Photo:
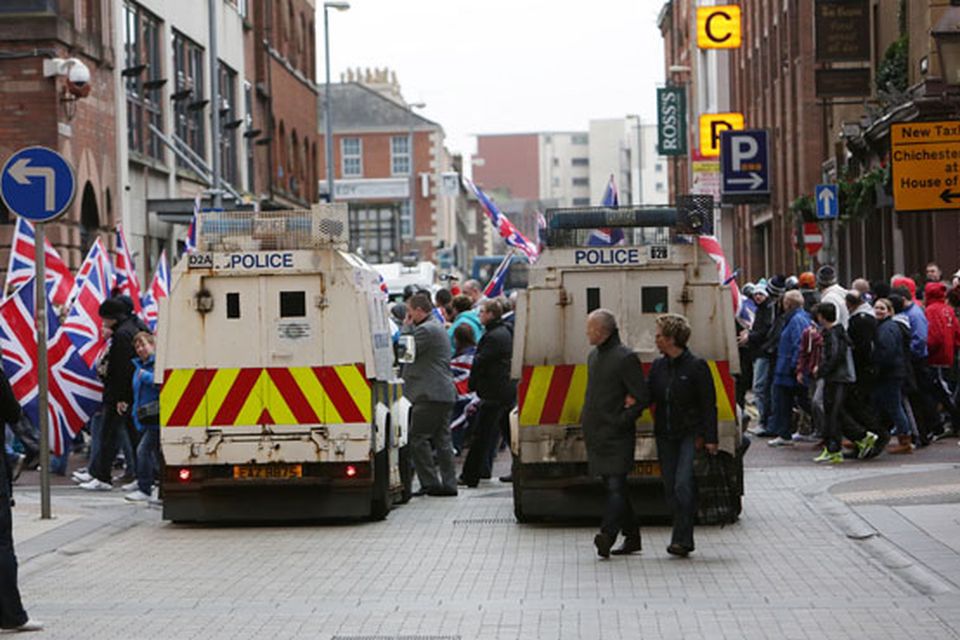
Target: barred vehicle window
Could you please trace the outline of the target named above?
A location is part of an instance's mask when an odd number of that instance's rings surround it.
[[[128,72],[124,76],[126,97],[128,130],[128,145],[131,150],[162,161],[164,152],[159,136],[150,130],[150,124],[159,131],[163,131],[163,120],[161,90],[163,85],[160,46],[160,20],[135,3],[126,2],[123,9],[124,33],[124,70]]]

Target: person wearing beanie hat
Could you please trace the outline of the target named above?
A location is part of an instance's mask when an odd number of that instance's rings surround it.
[[[809,271],[807,271],[800,274],[798,279],[800,290],[811,290],[816,288],[816,277],[814,273]]]
[[[767,283],[762,279],[753,288],[753,298],[756,305],[753,322],[749,330],[743,330],[738,337],[738,345],[746,352],[753,363],[752,388],[758,416],[757,424],[749,428],[749,432],[759,436],[769,436],[773,434],[765,429],[770,410],[770,393],[772,381],[771,356],[763,350],[763,346],[775,321],[777,304],[775,298],[770,296]]]
[[[782,275],[779,274],[772,277],[767,283],[767,289],[771,298],[778,299],[782,296],[786,289],[786,278]]]
[[[785,281],[785,288],[787,291],[794,290],[799,288],[799,281],[796,276],[790,275],[792,276],[787,277]]]
[[[836,269],[830,265],[823,265],[818,270],[816,274],[816,280],[817,286],[821,293],[821,302],[831,304],[837,309],[836,322],[843,326],[845,332],[848,328],[849,320],[849,312],[846,305],[846,298],[847,290],[838,284]]]
[[[137,357],[133,344],[133,338],[138,332],[148,330],[144,322],[132,313],[129,299],[123,300],[121,296],[114,296],[102,302],[98,310],[104,328],[113,331],[105,358],[107,363],[103,384],[103,423],[101,429],[100,455],[95,464],[88,469],[92,479],[79,485],[81,489],[89,491],[112,491],[112,467],[119,447],[122,430],[126,430],[133,443],[137,443],[137,432],[130,418],[130,409],[133,399],[133,377],[135,368],[132,360]]]
[[[816,288],[816,278],[813,272],[808,271],[800,274],[798,279],[799,289],[804,299],[804,309],[813,316],[815,307],[821,302],[821,297],[819,292]]]

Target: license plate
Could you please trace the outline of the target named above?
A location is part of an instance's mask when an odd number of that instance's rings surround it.
[[[660,477],[661,471],[659,462],[636,462],[633,475],[639,476]]]
[[[285,465],[271,464],[269,465],[234,465],[233,470],[233,478],[240,480],[281,479],[302,478],[302,465]]]

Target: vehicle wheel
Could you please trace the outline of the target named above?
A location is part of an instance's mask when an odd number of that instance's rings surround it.
[[[385,519],[390,511],[391,505],[391,501],[389,475],[389,463],[386,449],[374,455],[374,476],[373,495],[371,503],[371,519],[377,521]]]
[[[399,451],[399,468],[402,486],[401,497],[399,504],[405,504],[409,502],[412,497],[413,469],[409,456],[410,454],[408,446],[402,446]]]
[[[528,523],[532,520],[524,514],[522,506],[522,490],[523,480],[521,472],[521,466],[516,456],[514,454],[511,471],[513,495],[514,515],[518,523]]]

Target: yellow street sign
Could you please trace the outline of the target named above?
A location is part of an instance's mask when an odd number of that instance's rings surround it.
[[[898,123],[891,126],[892,179],[895,210],[900,211],[916,211],[950,209],[960,209],[960,122],[956,121]]]
[[[700,139],[700,154],[705,157],[718,157],[720,152],[720,132],[728,130],[742,130],[744,126],[744,117],[742,113],[722,113],[718,114],[702,114],[699,121]]]
[[[736,5],[727,5],[723,6],[711,6],[697,7],[697,33],[698,47],[702,49],[720,49],[739,48],[741,44],[741,8]]]

